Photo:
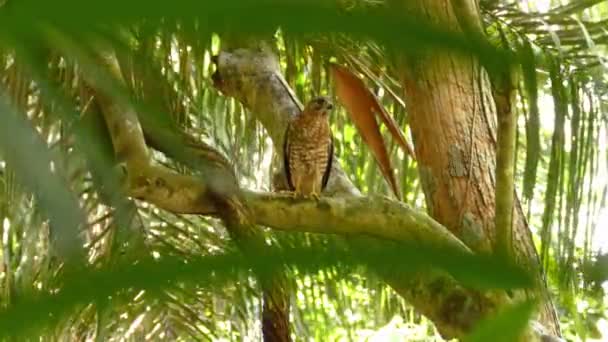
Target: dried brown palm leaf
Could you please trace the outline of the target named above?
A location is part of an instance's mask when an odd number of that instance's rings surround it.
[[[403,134],[393,119],[379,103],[375,96],[368,90],[363,81],[345,68],[336,64],[331,64],[330,68],[335,82],[336,95],[342,104],[347,110],[366,144],[370,147],[375,158],[385,178],[390,185],[396,197],[400,199],[400,194],[388,154],[385,143],[374,115],[378,115],[382,120],[405,153],[415,158],[413,150],[407,142]]]

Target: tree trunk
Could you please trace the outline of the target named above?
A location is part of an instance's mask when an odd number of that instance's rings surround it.
[[[447,51],[423,51],[413,56],[406,56],[402,79],[421,180],[429,213],[432,217],[447,228],[476,252],[492,253],[496,238],[494,219],[495,214],[496,120],[497,112],[488,75],[474,57]],[[559,336],[558,321],[546,291],[533,241],[517,198],[513,218],[513,251],[517,262],[538,274],[538,283],[543,301],[539,319],[549,334]],[[457,18],[453,7],[460,6],[458,15],[463,7],[476,8],[476,3],[464,0],[430,0],[407,1],[408,9],[441,27],[461,30],[463,18]],[[479,17],[475,11],[473,20],[480,21]]]
[[[226,95],[239,99],[265,127],[276,146],[282,146],[282,135],[285,130],[287,118],[299,110],[299,103],[284,80],[274,54],[267,49],[260,48],[242,49],[231,51],[223,51],[215,58],[217,70],[213,77],[215,85]],[[439,270],[426,269],[414,274],[405,270],[396,269],[389,272],[383,271],[379,272],[389,285],[419,311],[433,321],[444,338],[461,338],[471,331],[480,319],[493,315],[498,309],[510,301],[502,291],[481,291],[464,287],[447,274]],[[334,163],[326,195],[334,197],[339,201],[361,196],[341,169],[339,163]],[[300,213],[301,221],[297,220],[298,215],[290,216],[290,225],[296,226],[311,222],[311,216],[325,223],[318,226],[327,228],[327,219],[318,213],[309,215],[305,210],[292,204],[289,208]],[[377,241],[366,239],[348,239],[349,244],[356,250],[367,250],[371,247],[382,248]],[[349,209],[348,213],[359,212],[368,217],[362,221],[352,215],[348,216],[366,225],[372,213],[374,205],[367,205],[367,210]],[[397,234],[406,233],[408,224],[391,221],[385,225],[394,229]],[[282,212],[275,210],[264,211],[254,206],[255,216],[259,218],[277,218],[263,213]],[[340,221],[341,227],[348,227],[356,232],[356,224]],[[277,228],[281,224],[267,221],[260,223]],[[377,233],[382,225],[377,222],[370,227]],[[365,200],[378,204],[382,202],[371,198]],[[333,209],[323,209],[327,213],[336,213]],[[379,210],[379,213],[393,212],[391,210]],[[403,207],[401,203],[392,205]]]

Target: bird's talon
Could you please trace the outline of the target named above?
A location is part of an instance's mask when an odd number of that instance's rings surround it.
[[[292,197],[294,197],[294,193],[293,191],[285,190],[280,190],[275,193],[286,196],[294,198]]]

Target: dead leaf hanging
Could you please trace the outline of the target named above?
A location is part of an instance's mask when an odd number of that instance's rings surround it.
[[[403,134],[393,119],[384,109],[379,103],[375,96],[368,90],[363,81],[342,66],[332,63],[330,67],[335,83],[336,93],[339,100],[349,113],[351,118],[362,137],[364,141],[370,148],[385,178],[390,185],[396,197],[400,199],[400,194],[387,150],[377,122],[374,115],[378,115],[382,120],[405,153],[407,153],[415,159],[413,150],[407,142]]]

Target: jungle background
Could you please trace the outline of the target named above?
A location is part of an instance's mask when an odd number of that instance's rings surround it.
[[[531,286],[524,272],[493,258],[466,258],[411,245],[385,247],[382,254],[367,252],[367,240],[345,242],[337,237],[350,226],[332,230],[288,229],[289,222],[264,218],[272,228],[254,227],[234,209],[240,200],[216,194],[233,188],[232,176],[252,203],[267,203],[270,208],[315,213],[314,202],[270,195],[269,201],[250,192],[272,193],[281,164],[278,121],[231,95],[219,73],[223,55],[264,51],[264,56],[276,56],[279,74],[302,104],[319,93],[335,98],[335,83],[329,63],[341,64],[360,77],[410,139],[407,86],[402,69],[417,70],[416,59],[428,51],[452,51],[473,56],[492,74],[492,66],[513,63],[514,83],[512,109],[516,117],[514,182],[560,322],[563,338],[570,341],[608,340],[608,230],[608,72],[608,2],[595,0],[561,1],[480,1],[478,14],[485,38],[481,42],[463,23],[461,32],[453,32],[435,22],[390,9],[396,1],[224,1],[220,4],[123,2],[83,3],[65,0],[48,3],[0,0],[0,339],[12,340],[269,340],[268,329],[286,329],[293,340],[443,341],[434,324],[373,269],[394,260],[397,267],[422,271],[429,265],[480,291]],[[331,119],[337,158],[347,179],[368,199],[393,196],[377,164],[346,111],[337,101]],[[162,201],[174,194],[145,192],[152,186],[163,188],[159,181],[124,189],[133,174],[148,167],[149,159],[192,189],[198,176],[209,181],[212,195],[201,199],[196,205],[214,207],[207,212],[180,202]],[[430,211],[418,163],[402,151],[384,126],[382,130],[400,187],[403,202],[420,213]],[[532,307],[506,305],[507,309],[484,318],[448,337],[508,339],[525,329]],[[112,120],[124,113],[128,136],[119,140]],[[273,62],[252,60],[251,69]],[[264,325],[287,320],[288,328]],[[264,108],[282,108],[283,104],[266,103]],[[253,86],[242,82],[237,89]]]

